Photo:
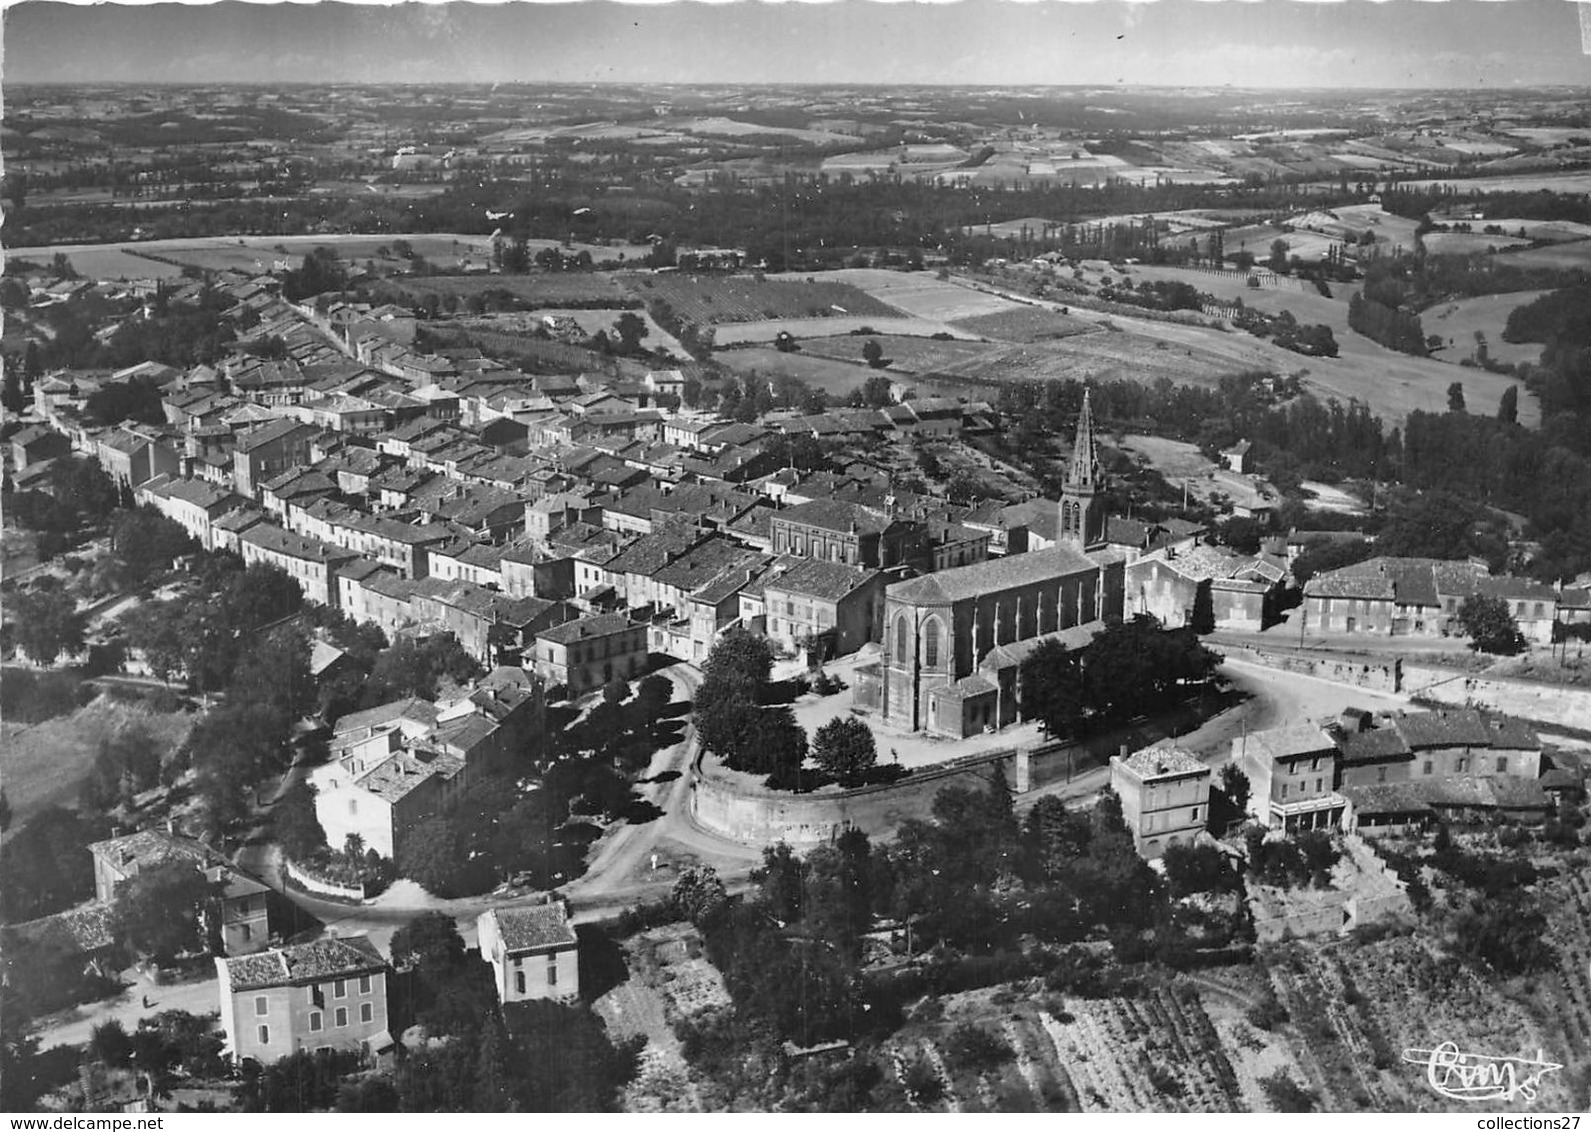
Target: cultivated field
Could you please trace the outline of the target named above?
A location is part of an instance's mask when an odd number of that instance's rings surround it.
[[[878,341],[888,362],[888,372],[915,374],[938,372],[950,372],[959,365],[976,362],[1000,348],[1000,344],[958,340],[950,341],[939,339],[885,335],[858,337],[854,342],[843,338],[816,339],[802,346],[802,354],[845,361],[860,360],[862,344],[872,337]]]
[[[879,269],[845,269],[827,273],[823,277],[851,284],[879,300],[909,315],[932,320],[949,321],[1005,312],[1023,308],[1024,304],[950,281],[941,281],[931,272],[906,273]],[[790,279],[799,277],[787,275],[778,278]]]
[[[804,277],[760,280],[752,276],[693,276],[677,274],[634,277],[630,283],[632,292],[647,302],[665,301],[682,320],[702,326],[784,319],[793,320],[851,316],[872,319],[900,317],[902,312],[853,286],[828,276],[808,282]]]
[[[387,280],[385,286],[396,288],[417,301],[428,294],[461,298],[489,291],[506,291],[528,304],[562,307],[572,304],[612,304],[617,307],[633,299],[614,277],[606,274],[577,272],[573,273],[514,275],[475,274],[452,276],[415,276]]]
[[[862,332],[925,337],[940,333],[971,339],[977,335],[947,323],[907,317],[838,315],[827,317],[789,317],[764,320],[721,323],[714,327],[715,341],[720,347],[742,343],[771,343],[782,333],[789,333],[799,341],[817,338],[854,335]]]
[[[97,280],[134,280],[153,279],[160,280],[181,278],[182,266],[148,259],[123,248],[109,245],[81,247],[66,253],[73,269],[82,277]],[[24,260],[48,267],[59,248],[9,249],[7,260]]]
[[[1416,190],[1439,186],[1452,189],[1458,194],[1502,192],[1527,192],[1546,191],[1560,193],[1591,193],[1591,171],[1558,173],[1526,173],[1462,179],[1437,179],[1401,182],[1399,188]]]
[[[1503,332],[1509,312],[1549,292],[1543,291],[1525,291],[1483,296],[1447,303],[1428,309],[1420,315],[1426,334],[1438,334],[1450,342],[1450,348],[1441,352],[1443,360],[1453,362],[1476,353],[1476,332],[1483,334],[1489,356],[1499,363],[1537,362],[1543,347],[1530,343],[1514,344],[1503,341]]]
[[[1522,229],[1528,239],[1541,241],[1568,242],[1591,238],[1591,225],[1570,221],[1548,221],[1511,218],[1485,220],[1484,226],[1497,226],[1510,235],[1518,235]]]
[[[1028,342],[1061,338],[1097,329],[1094,322],[1064,314],[1046,307],[1028,306],[991,314],[955,320],[952,325],[958,329],[980,337],[1009,342]]]
[[[1568,270],[1575,269],[1591,272],[1591,240],[1583,240],[1547,247],[1502,253],[1497,258],[1497,262],[1524,268],[1551,268]]]
[[[649,350],[664,349],[683,359],[688,356],[679,341],[664,330],[643,310],[605,309],[565,309],[547,308],[528,312],[522,317],[537,320],[547,317],[573,319],[587,336],[604,331],[617,342],[616,322],[625,313],[641,318],[649,331],[641,342],[642,347]]]
[[[1530,241],[1516,237],[1479,233],[1447,232],[1430,232],[1422,238],[1428,255],[1457,255],[1490,254],[1528,245]]]

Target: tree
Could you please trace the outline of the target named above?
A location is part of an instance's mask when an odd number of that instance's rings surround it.
[[[653,673],[643,678],[637,686],[634,702],[631,706],[638,719],[638,726],[643,728],[650,727],[659,721],[672,701],[673,687],[671,683],[666,677]]]
[[[1279,238],[1271,243],[1268,265],[1275,274],[1285,274],[1288,269],[1288,253],[1290,246],[1287,241]]]
[[[857,395],[863,406],[873,408],[883,408],[892,403],[891,387],[892,383],[889,377],[882,375],[875,375],[868,377],[859,388]],[[864,347],[864,359],[868,353]]]
[[[609,705],[618,706],[630,697],[630,688],[628,682],[621,676],[616,675],[605,684],[602,691],[603,702]]]
[[[1523,650],[1527,643],[1512,615],[1508,602],[1504,598],[1475,594],[1464,599],[1458,610],[1458,621],[1471,641],[1471,649],[1495,655],[1513,655]]]
[[[76,654],[84,648],[87,618],[77,610],[75,600],[62,590],[44,590],[32,589],[18,594],[8,602],[13,638],[18,646],[39,664],[50,665],[62,654]]]
[[[1085,683],[1077,654],[1055,639],[1042,641],[1022,663],[1019,673],[1019,700],[1024,718],[1038,720],[1049,738],[1070,738],[1079,734],[1085,714]]]
[[[416,825],[398,853],[397,864],[400,874],[414,880],[433,895],[448,898],[458,894],[464,878],[464,857],[459,832],[453,822],[442,816],[434,816]]]
[[[615,332],[620,342],[620,351],[628,356],[641,352],[641,343],[650,333],[644,320],[632,311],[626,311],[620,315],[614,325]]]
[[[713,867],[691,865],[681,871],[672,889],[672,899],[677,912],[699,927],[705,927],[714,922],[724,911],[728,901],[726,888]]]
[[[27,399],[23,391],[21,374],[15,365],[6,365],[3,382],[3,390],[0,390],[0,405],[15,415],[21,413],[27,408]]]
[[[1502,392],[1497,413],[1497,419],[1503,423],[1509,425],[1516,424],[1518,420],[1518,412],[1519,390],[1517,385],[1511,385]]]
[[[862,356],[865,362],[872,368],[880,368],[885,364],[884,353],[882,348],[876,339],[869,338],[864,344],[862,350]]]
[[[427,911],[410,920],[392,934],[390,948],[393,964],[401,968],[416,967],[422,970],[433,970],[455,967],[461,963],[465,954],[465,945],[453,918],[439,911]]]
[[[1462,413],[1466,411],[1466,405],[1462,382],[1452,382],[1447,389],[1447,406],[1449,412]]]
[[[877,761],[876,741],[870,727],[859,718],[845,714],[830,720],[817,730],[811,746],[813,758],[819,768],[831,775],[844,787],[861,785]]]
[[[1247,776],[1236,763],[1228,762],[1222,769],[1219,776],[1219,786],[1233,812],[1240,815],[1246,812],[1251,793],[1251,783]]]
[[[272,838],[291,859],[302,861],[311,860],[328,849],[324,831],[316,815],[313,787],[301,779],[285,794],[277,800],[271,811]]]
[[[737,626],[723,635],[713,646],[703,667],[703,685],[710,684],[739,688],[751,694],[753,699],[760,699],[770,680],[774,658],[772,647],[765,638]]]
[[[217,894],[216,888],[192,862],[173,860],[150,865],[117,885],[111,913],[113,931],[117,939],[162,964],[168,963],[184,951],[202,944],[201,925],[211,913]]]
[[[1167,848],[1163,856],[1166,877],[1174,898],[1181,898],[1195,893],[1236,891],[1241,886],[1238,874],[1228,864],[1223,853],[1212,845],[1192,845],[1175,843]]]

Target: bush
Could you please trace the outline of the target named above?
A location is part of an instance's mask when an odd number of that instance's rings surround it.
[[[1283,1070],[1279,1069],[1267,1077],[1261,1078],[1259,1082],[1273,1108],[1280,1112],[1314,1112],[1317,1099],[1315,1094],[1299,1085]]]
[[[1269,1032],[1289,1020],[1289,1014],[1273,994],[1267,994],[1263,999],[1248,1010],[1245,1015],[1249,1023],[1258,1029]]]
[[[973,1024],[964,1023],[954,1028],[947,1041],[947,1051],[955,1063],[961,1067],[979,1073],[989,1072],[1014,1058],[1014,1051],[1006,1041]]]
[[[925,1057],[919,1056],[907,1065],[902,1077],[902,1083],[908,1092],[918,1103],[931,1104],[943,1097],[945,1091],[944,1084],[933,1064]]]

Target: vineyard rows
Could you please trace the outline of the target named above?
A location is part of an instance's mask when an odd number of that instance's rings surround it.
[[[635,291],[646,303],[665,302],[679,319],[698,326],[777,319],[816,318],[844,315],[863,317],[902,317],[902,313],[850,284],[832,282],[761,281],[749,276],[705,277],[668,275],[637,278],[633,284]]]

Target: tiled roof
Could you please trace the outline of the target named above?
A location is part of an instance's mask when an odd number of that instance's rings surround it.
[[[426,724],[434,724],[437,716],[437,710],[434,704],[416,697],[411,697],[344,715],[336,720],[333,730],[338,734],[374,727],[401,719],[405,719]]]
[[[796,505],[774,515],[773,520],[800,524],[840,533],[879,534],[894,522],[887,514],[855,504],[824,497]]]
[[[1208,767],[1191,752],[1173,747],[1148,747],[1135,752],[1124,758],[1118,756],[1111,761],[1121,763],[1142,779],[1210,772]]]
[[[223,960],[229,975],[233,993],[271,987],[304,984],[386,971],[387,963],[366,936],[325,937],[311,942]]]
[[[816,559],[804,559],[787,571],[765,581],[763,590],[791,593],[827,601],[837,601],[865,586],[878,577],[880,572]]]
[[[421,759],[406,751],[398,751],[355,781],[355,785],[394,805],[432,778],[450,779],[463,769],[463,762],[455,756],[443,753],[435,754],[429,759]]]
[[[296,534],[269,523],[259,523],[240,534],[240,540],[268,551],[301,560],[323,563],[352,559],[357,557],[354,553],[316,539]]]
[[[1310,724],[1300,724],[1275,729],[1248,733],[1246,743],[1258,753],[1274,759],[1331,753],[1336,754],[1337,746],[1333,739],[1320,727]]]
[[[110,906],[97,902],[92,902],[79,907],[34,920],[7,926],[0,930],[0,936],[7,942],[13,938],[19,938],[57,954],[87,953],[110,947],[114,942]]]
[[[619,633],[634,627],[626,613],[610,613],[569,621],[542,631],[538,635],[538,639],[564,644]]]
[[[1500,576],[1480,579],[1476,590],[1483,595],[1514,600],[1531,600],[1546,603],[1550,613],[1557,599],[1557,592],[1553,587],[1525,578],[1510,576]]]
[[[1095,563],[1074,548],[1065,544],[939,572],[889,586],[889,598],[911,603],[928,604],[956,601],[995,593],[1039,582],[1046,582],[1098,569]]]
[[[1469,746],[1490,747],[1494,736],[1479,711],[1461,710],[1456,711],[1408,712],[1399,713],[1392,718],[1391,725],[1401,736],[1411,749]]]
[[[1399,734],[1390,728],[1374,730],[1347,734],[1340,740],[1339,747],[1345,764],[1361,764],[1410,758],[1410,749]]]
[[[131,834],[94,843],[87,847],[93,855],[104,858],[125,874],[130,875],[145,867],[174,860],[188,862],[201,866],[225,863],[225,858],[221,854],[197,841],[156,830],[143,830]]]
[[[998,689],[996,685],[981,675],[975,673],[958,680],[946,687],[937,690],[933,693],[943,698],[962,700],[973,698],[977,696],[995,693]]]
[[[577,939],[561,904],[548,904],[527,907],[494,909],[487,914],[494,917],[506,949],[510,952],[552,947],[575,946]]]
[[[1344,785],[1337,791],[1351,803],[1357,815],[1419,814],[1429,814],[1430,806],[1418,783],[1388,783],[1368,785]]]

